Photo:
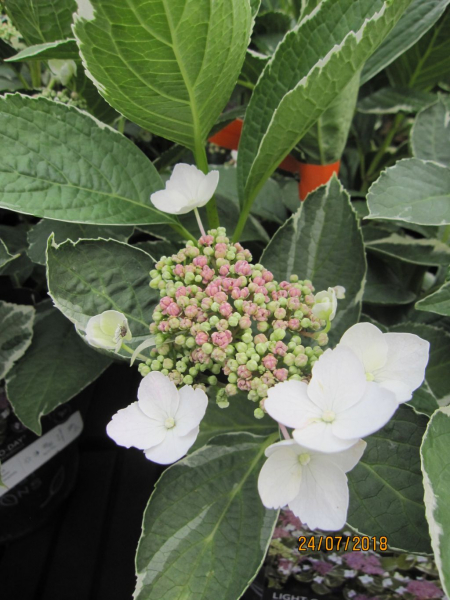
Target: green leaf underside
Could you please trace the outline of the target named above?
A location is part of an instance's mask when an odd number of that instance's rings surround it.
[[[261,263],[272,272],[278,281],[289,280],[290,274],[296,274],[301,279],[310,279],[317,292],[332,286],[341,285],[346,288],[346,298],[338,301],[338,309],[329,334],[331,341],[336,342],[347,329],[359,321],[366,269],[366,263],[361,231],[347,193],[342,187],[337,178],[333,177],[327,185],[321,187],[307,197],[298,210],[275,234],[261,257]]]
[[[261,566],[279,512],[263,508],[257,489],[257,479],[264,460],[264,438],[247,434],[230,434],[214,438],[209,445],[190,455],[165,471],[157,484],[144,516],[143,529],[136,559],[138,578],[134,599],[139,600],[235,600],[240,597]]]
[[[209,401],[207,411],[200,425],[200,432],[194,445],[191,449],[191,452],[205,445],[212,438],[220,434],[230,433],[245,432],[262,436],[269,436],[277,431],[277,425],[267,414],[261,419],[254,418],[254,411],[259,405],[248,400],[245,394],[239,393],[230,399],[230,405],[225,409],[221,409],[213,399]]]
[[[48,238],[53,232],[55,244],[60,244],[69,239],[74,242],[80,239],[93,239],[100,238],[107,239],[111,238],[120,241],[126,242],[133,232],[134,228],[130,226],[103,226],[87,225],[44,219],[29,231],[27,236],[29,244],[27,252],[30,259],[34,262],[42,265],[46,265],[46,254]]]
[[[39,44],[26,48],[7,60],[6,62],[19,62],[37,60],[49,60],[53,59],[68,60],[79,60],[79,54],[78,47],[74,39],[69,39],[40,44]]]
[[[446,244],[436,239],[419,239],[409,236],[405,236],[394,233],[366,243],[366,248],[372,251],[414,264],[438,266],[442,265],[446,265],[450,263],[450,247]]]
[[[420,112],[415,121],[411,134],[411,142],[414,156],[419,159],[435,161],[450,168],[450,103],[440,99],[440,101]]]
[[[77,4],[75,0],[6,0],[6,6],[8,14],[16,27],[29,45],[38,44],[63,40],[72,36],[71,27],[73,14],[77,9]]]
[[[435,292],[416,303],[416,309],[435,313],[445,316],[450,316],[450,282],[446,282]]]
[[[164,186],[154,166],[130,140],[77,109],[41,98],[35,99],[15,94],[0,98],[0,207],[35,216],[73,222],[104,225],[123,225],[173,222],[173,217],[156,211],[150,201],[150,195]]]
[[[430,542],[426,524],[419,450],[427,421],[426,417],[416,414],[408,407],[401,406],[390,421],[383,429],[367,438],[367,447],[360,462],[348,475],[350,492],[350,503],[348,515],[348,524],[360,532],[370,536],[386,536],[390,547],[408,551],[423,552],[430,552]]]
[[[19,255],[20,254],[16,254],[14,255],[10,254],[7,247],[4,242],[0,238],[0,268],[1,268],[13,260],[17,259]]]
[[[449,0],[414,0],[407,9],[397,24],[373,55],[369,58],[364,67],[361,80],[362,85],[382,70],[403,53],[414,45],[436,22],[449,4]]]
[[[113,240],[81,240],[74,244],[70,240],[54,248],[50,237],[47,252],[47,273],[49,293],[57,307],[80,330],[84,331],[89,318],[108,310],[117,310],[127,317],[130,329],[134,337],[149,335],[148,328],[155,305],[159,298],[158,292],[149,288],[149,271],[155,267],[151,257],[143,251],[129,245]]]
[[[416,294],[407,288],[407,283],[402,270],[397,267],[402,264],[395,260],[386,261],[382,255],[372,254],[368,258],[368,267],[366,284],[364,292],[364,302],[369,304],[396,305],[408,304],[412,302],[416,299]]]
[[[40,417],[48,414],[58,406],[67,402],[98,377],[110,364],[111,360],[89,348],[76,333],[72,323],[57,311],[53,310],[35,323],[32,344],[23,357],[10,371],[7,377],[7,396],[15,413],[24,425],[39,435],[42,431]]]
[[[398,220],[425,225],[442,225],[450,223],[450,169],[436,163],[413,158],[399,161],[396,165],[383,171],[380,177],[371,187],[368,194],[368,203],[370,211],[368,219],[377,219]]]
[[[425,324],[406,322],[390,328],[390,332],[402,332],[414,334],[430,342],[430,352],[429,359],[426,371],[426,381],[433,395],[438,401],[442,401],[446,398],[450,399],[450,334],[440,328]]]
[[[18,305],[0,301],[0,320],[1,324],[0,333],[0,380],[4,378],[15,362],[21,358],[31,343],[33,332],[33,325],[35,312],[33,307],[29,306]]]
[[[429,525],[434,556],[443,588],[448,596],[450,592],[450,517],[448,509],[448,500],[450,488],[450,407],[440,409],[434,414],[429,424],[421,447],[422,467],[424,478],[426,514]]]
[[[345,0],[334,2],[324,0],[316,10],[285,37],[278,47],[274,56],[265,69],[255,89],[248,107],[239,149],[239,159],[238,163],[240,196],[243,203],[250,202],[262,184],[355,75],[374,50],[396,23],[412,0],[398,0],[388,5],[380,0]]]
[[[240,72],[247,48],[252,22],[250,6],[247,0],[178,0],[174,2],[167,0],[155,0],[149,4],[131,0],[126,3],[108,0],[92,0],[95,15],[90,21],[77,16],[74,30],[85,66],[104,98],[126,117],[152,132],[193,149],[205,139],[228,100]]]
[[[414,90],[406,88],[398,88],[386,87],[377,90],[359,101],[357,106],[358,112],[366,114],[391,114],[399,112],[416,112],[436,102],[436,95],[418,90]]]

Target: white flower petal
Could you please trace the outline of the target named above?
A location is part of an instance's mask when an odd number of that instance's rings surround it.
[[[171,214],[184,214],[193,209],[193,207],[186,197],[177,190],[161,190],[151,195],[151,201],[158,210]]]
[[[143,450],[155,445],[160,444],[164,439],[167,431],[162,424],[146,416],[139,407],[138,403],[136,401],[127,407],[118,411],[107,425],[107,433],[117,444],[128,448],[133,447]]]
[[[398,404],[393,393],[372,382],[368,382],[366,392],[363,398],[355,405],[337,415],[335,420],[332,424],[332,428],[335,435],[345,440],[353,438],[360,438],[369,435],[382,428],[389,420],[397,409]]]
[[[335,349],[326,351],[313,366],[311,380],[308,387],[308,394],[312,401],[323,410],[327,410],[337,412],[346,409],[356,403],[364,393],[366,385],[366,376],[361,362],[352,351],[344,347],[339,346]]]
[[[166,376],[159,372],[155,371],[145,376],[139,385],[138,394],[139,407],[147,416],[157,420],[164,424],[167,418],[174,418],[179,406],[179,393],[174,383]]]
[[[365,441],[361,440],[355,444],[348,449],[344,451],[326,455],[328,456],[326,457],[344,472],[346,473],[353,469],[360,460],[364,452],[367,445]]]
[[[166,190],[173,190],[178,192],[184,196],[187,201],[191,202],[197,200],[199,186],[205,177],[202,171],[198,169],[195,165],[191,165],[183,163],[179,163],[174,168],[171,176],[166,185]]]
[[[121,339],[128,341],[133,338],[129,329],[127,318],[121,312],[113,310],[107,310],[100,314],[90,318],[86,326],[86,341],[91,345],[95,347],[107,349],[115,349],[119,342],[121,346]],[[116,334],[119,327],[124,327],[127,333],[120,339],[116,339]]]
[[[349,498],[347,479],[343,471],[330,462],[327,456],[311,455],[311,460],[303,469],[299,492],[295,499],[289,503],[289,507],[298,518],[311,529],[319,528],[328,531],[335,531],[340,529],[345,525],[347,514]]]
[[[145,452],[146,458],[159,464],[170,464],[177,461],[184,456],[195,442],[199,432],[199,427],[196,427],[186,435],[179,437],[174,428],[168,430],[165,439],[159,445],[146,449]]]
[[[258,480],[258,490],[263,504],[268,508],[280,508],[286,505],[297,496],[300,486],[302,471],[302,467],[298,459],[295,441],[288,444],[276,444],[272,445],[270,455],[264,464],[260,472]]]
[[[264,404],[265,409],[272,418],[281,423],[289,427],[303,427],[310,419],[318,416],[320,412],[314,404],[309,398],[307,392],[308,387],[306,383],[297,381],[287,381],[277,384],[268,390],[268,396]]]
[[[343,439],[334,435],[332,424],[320,421],[318,422],[313,422],[302,429],[294,429],[293,436],[297,443],[305,447],[319,452],[328,453],[340,452],[349,448],[358,442],[358,436],[353,439]]]
[[[346,347],[353,351],[358,358],[363,362],[365,371],[372,374],[386,364],[388,352],[388,346],[385,335],[375,326],[369,323],[360,323],[351,327],[345,332],[340,341],[338,347]]]
[[[178,390],[179,398],[179,406],[177,411],[174,416],[175,422],[175,431],[178,436],[183,436],[187,434],[199,425],[205,414],[208,403],[208,398],[205,392],[199,388],[195,389],[187,385]]]
[[[203,179],[198,188],[198,194],[196,199],[196,203],[198,207],[204,206],[212,197],[214,194],[218,185],[219,179],[219,171],[213,170],[206,175]]]
[[[387,357],[386,364],[374,373],[375,381],[385,388],[391,391],[395,394],[397,402],[401,403],[411,399],[413,391],[421,385],[424,379],[426,366],[428,362],[430,345],[428,341],[424,340],[417,335],[406,333],[388,333],[383,336],[387,344]]]

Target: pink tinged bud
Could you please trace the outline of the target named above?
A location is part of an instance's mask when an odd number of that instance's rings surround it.
[[[201,331],[196,335],[195,339],[196,343],[200,346],[205,343],[208,342],[209,338],[208,334],[205,332]]]
[[[202,323],[208,320],[208,317],[206,313],[202,311],[199,311],[197,314],[196,320],[198,323]]]
[[[272,324],[273,329],[282,329],[284,330],[288,328],[288,323],[287,321],[279,320],[275,320],[277,321],[273,321]]]
[[[199,244],[203,246],[210,246],[214,243],[214,239],[213,236],[209,235],[204,235],[206,236],[202,236],[199,240]]]
[[[231,293],[231,297],[235,300],[239,299],[241,296],[241,292],[238,288],[234,288]]]
[[[238,367],[237,372],[238,376],[243,379],[249,379],[252,377],[252,373],[251,372],[245,365],[242,365]]]
[[[268,342],[268,338],[263,334],[257,334],[254,339],[254,341],[255,345],[259,343],[264,343]]]
[[[203,298],[201,302],[201,308],[204,310],[208,310],[210,309],[213,302],[213,299],[209,297],[205,298]]]
[[[228,297],[227,296],[224,292],[219,292],[214,295],[214,301],[220,304],[227,301]]]
[[[169,305],[166,310],[167,314],[171,315],[172,316],[176,316],[180,314],[181,310],[179,306],[176,303],[172,302],[173,303]]]
[[[253,279],[253,283],[257,285],[258,286],[263,286],[265,282],[265,280],[260,276],[258,276]]]
[[[184,269],[183,265],[179,264],[177,264],[174,268],[174,274],[181,277],[184,275]]]
[[[241,288],[245,287],[247,283],[247,279],[244,277],[239,277],[235,280],[235,284],[240,288]]]
[[[286,290],[290,289],[291,285],[291,283],[286,281],[281,281],[279,285],[282,290]]]
[[[277,362],[277,358],[272,354],[268,355],[262,359],[262,362],[265,368],[271,370],[272,372],[275,368],[276,370]]]
[[[173,301],[171,297],[167,296],[165,297],[163,297],[160,302],[160,305],[163,310],[165,309],[172,304]]]
[[[246,260],[239,260],[235,265],[235,272],[242,275],[247,276],[251,274],[252,270],[252,268]]]
[[[229,325],[227,320],[223,319],[221,319],[216,325],[216,329],[221,332],[227,330]]]
[[[206,265],[207,265],[208,260],[206,256],[202,255],[199,256],[193,259],[193,264],[198,267],[202,267]]]
[[[292,297],[300,297],[301,295],[301,290],[297,288],[292,287],[289,291],[289,296]]]
[[[290,310],[298,310],[300,306],[300,301],[298,297],[292,297],[288,299],[287,306]]]
[[[277,319],[284,319],[284,318],[286,315],[286,311],[284,308],[280,307],[274,311],[274,317]]]
[[[226,365],[223,369],[223,372],[226,376],[230,375],[231,371],[231,369],[227,366]]]
[[[262,383],[270,387],[274,384],[274,377],[272,373],[272,372],[269,371],[263,374],[261,378]]]
[[[282,298],[287,298],[288,296],[288,292],[285,290],[282,289],[278,291],[278,299],[284,297]]]
[[[178,288],[177,289],[175,294],[176,298],[189,295],[188,294],[188,289],[184,286],[182,286]],[[176,265],[179,266],[181,265]]]
[[[265,282],[269,282],[273,281],[274,277],[272,273],[269,271],[264,271],[262,275],[262,276],[265,281]]]
[[[201,274],[203,278],[203,283],[208,283],[215,275],[215,271],[207,266],[202,267],[202,272]]]
[[[198,313],[198,309],[196,306],[190,305],[186,307],[184,312],[185,312],[186,317],[190,318],[194,318],[197,314]]]
[[[238,388],[242,391],[250,391],[251,387],[250,381],[242,379],[239,379],[237,383]]]
[[[258,309],[255,315],[255,319],[258,321],[267,321],[270,315],[270,311],[266,309],[261,308],[259,309]]]
[[[233,310],[232,306],[229,303],[225,302],[223,303],[222,303],[219,309],[220,314],[225,317],[229,317],[232,314]]]
[[[278,341],[275,346],[274,353],[280,356],[285,356],[287,352],[288,348],[287,347],[282,341]]]
[[[239,321],[239,327],[242,329],[249,329],[251,326],[251,319],[247,316],[243,316]]]
[[[193,264],[189,264],[185,266],[185,272],[188,273],[195,273],[195,269],[196,269],[194,265]]]
[[[300,329],[301,327],[300,320],[298,319],[293,318],[289,320],[288,325],[290,329],[296,331]]]
[[[219,363],[222,363],[226,358],[226,353],[220,348],[214,348],[213,352],[212,352],[211,356],[213,360]],[[227,376],[231,372],[229,368],[229,373],[225,373]]]
[[[235,385],[233,384],[227,384],[225,388],[225,393],[226,391],[227,396],[232,396],[236,394],[237,394],[237,389]]]
[[[279,382],[284,381],[287,379],[288,375],[288,370],[283,368],[282,368],[274,371],[274,375]]]
[[[241,298],[245,299],[246,298],[250,295],[250,292],[248,288],[246,287],[244,287],[241,291]]]
[[[158,326],[158,329],[162,332],[166,332],[170,329],[169,324],[167,321],[161,321]]]
[[[228,275],[230,267],[228,266],[230,265],[223,265],[219,270],[220,275],[224,276]]]
[[[220,347],[224,349],[225,348],[230,344],[232,339],[232,335],[230,331],[228,329],[227,331],[219,332],[214,332],[211,337],[213,344]]]
[[[192,326],[192,322],[190,319],[182,318],[180,321],[180,328],[183,329],[188,329]]]
[[[215,246],[215,257],[218,258],[223,258],[226,256],[227,252],[227,245],[224,243],[217,243]]]

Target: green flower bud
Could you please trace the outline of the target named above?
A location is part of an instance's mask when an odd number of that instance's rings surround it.
[[[192,283],[195,279],[195,275],[193,273],[188,272],[185,276],[185,280],[186,284],[188,284]]]
[[[217,323],[221,320],[215,315],[209,319],[209,322],[212,327],[213,326],[217,325]]]
[[[286,307],[287,305],[287,299],[283,297],[281,297],[278,302],[279,302],[279,306],[282,307]]]
[[[251,333],[252,332],[246,331],[247,332],[242,335],[242,340],[245,344],[249,344],[253,341],[253,337]]]
[[[258,343],[255,348],[257,353],[262,356],[263,355],[266,353],[268,345],[267,343]]]
[[[161,281],[161,277],[159,276],[151,280],[149,284],[149,287],[153,289],[158,289],[159,283]]]
[[[284,339],[286,335],[286,331],[285,330],[280,328],[281,329],[275,329],[274,333],[275,337],[274,339],[277,341],[280,341]]]
[[[176,335],[175,341],[174,339],[175,344],[180,346],[184,346],[184,345],[186,341],[186,337],[183,335],[178,335],[177,337]]]
[[[258,369],[258,365],[256,361],[250,360],[247,363],[247,368],[251,371],[255,371]]]
[[[239,323],[239,317],[231,316],[230,318],[229,316],[228,322],[230,327],[237,327]]]
[[[193,381],[193,377],[190,375],[185,375],[183,379],[183,383],[187,385],[192,385],[194,380]]]
[[[193,337],[188,337],[186,340],[185,344],[188,349],[191,349],[195,347],[196,345],[195,338]]]
[[[300,346],[295,346],[297,347],[293,350],[293,354],[296,356],[300,356],[298,355],[304,354],[305,349],[303,345],[298,345]]]
[[[301,375],[295,374],[291,376],[290,375],[289,380],[299,381],[303,380],[302,379]]]
[[[308,357],[305,355],[307,354],[299,354],[299,355],[295,357],[295,359],[294,363],[296,367],[304,367],[308,362]]]
[[[204,247],[203,250],[203,254],[208,257],[213,255],[214,253],[214,249],[210,247]]]
[[[211,326],[209,322],[206,321],[202,323],[201,322],[200,327],[201,331],[205,332],[209,332],[211,330]]]
[[[304,313],[300,310],[296,310],[294,313],[294,317],[298,319],[302,319],[304,317]]]
[[[150,367],[143,363],[140,363],[138,366],[138,370],[139,372],[143,377],[150,373],[151,370]]]
[[[232,359],[227,361],[227,365],[230,370],[234,372],[237,371],[239,364],[237,360],[232,360]]]
[[[183,362],[182,361],[178,361],[176,364],[176,370],[180,372],[180,373],[184,373],[187,369],[187,365]]]
[[[234,346],[230,345],[225,349],[226,356],[233,356],[235,354],[235,350]]]
[[[253,402],[259,401],[260,399],[260,398],[256,390],[250,390],[248,394],[248,399]]]
[[[229,407],[229,402],[226,398],[222,399],[223,398],[219,399],[219,397],[216,402],[219,407],[219,408],[224,409]]]
[[[301,321],[301,327],[305,329],[311,327],[311,322],[309,318],[303,318]]]
[[[236,353],[236,358],[237,362],[241,365],[243,365],[247,363],[248,359],[247,355],[244,353],[238,353],[237,355]]]
[[[165,358],[163,362],[163,368],[166,369],[170,370],[173,369],[174,364],[172,359],[168,358]]]
[[[202,345],[202,349],[205,354],[211,354],[213,350],[213,345],[207,342]]]
[[[293,375],[298,374],[300,373],[299,369],[295,366],[290,366],[288,370],[289,374],[289,375]]]
[[[256,293],[254,296],[254,302],[257,304],[261,306],[262,305],[265,303],[265,298],[263,294],[261,293]]]
[[[236,309],[240,312],[242,312],[243,301],[242,299],[238,299],[234,301],[234,305]]]
[[[252,355],[251,353],[250,359],[255,362],[258,363],[260,362],[260,358],[259,354],[255,353],[253,353]]]
[[[260,419],[264,418],[265,413],[264,412],[261,408],[257,408],[256,410],[255,408],[254,414],[255,418]]]
[[[234,384],[237,382],[238,378],[236,373],[235,372],[231,372],[228,376],[228,382]]]
[[[293,275],[290,276],[290,281],[291,283],[295,283],[299,281],[298,275],[293,274]]]
[[[258,331],[262,333],[265,333],[269,328],[269,323],[265,321],[261,321],[263,322],[258,322],[257,327]]]
[[[238,353],[243,353],[247,351],[247,344],[243,342],[238,342],[235,347]]]
[[[314,353],[313,348],[309,347],[306,347],[305,350],[305,354],[309,357],[313,356]]]
[[[218,312],[218,311],[220,307],[220,306],[217,302],[213,302],[211,306],[211,310],[214,312]]]
[[[212,373],[216,375],[218,375],[221,371],[221,365],[218,364],[214,364],[211,368]]]
[[[291,366],[294,365],[295,357],[296,356],[292,353],[289,353],[284,356],[283,361],[287,366]]]
[[[154,371],[159,371],[161,368],[161,363],[157,360],[153,360],[151,364],[151,370]]]
[[[217,377],[213,375],[213,376],[208,377],[208,379],[207,380],[209,385],[213,386],[217,385],[218,379],[217,381]]]

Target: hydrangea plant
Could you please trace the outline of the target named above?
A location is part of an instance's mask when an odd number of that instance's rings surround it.
[[[450,262],[449,223],[448,64],[439,54],[449,1],[385,0],[287,0],[276,4],[255,0],[196,0],[113,3],[109,0],[59,0],[33,3],[33,19],[29,20],[30,0],[7,0],[0,47],[6,94],[0,97],[0,206],[11,220],[1,226],[0,267],[13,288],[33,286],[32,307],[4,301],[0,305],[5,324],[0,342],[9,401],[25,426],[40,434],[40,417],[72,398],[114,361],[127,361],[143,376],[135,398],[123,398],[123,408],[111,417],[106,433],[119,445],[143,451],[148,460],[167,466],[146,508],[136,560],[136,599],[240,598],[263,563],[281,507],[286,507],[316,534],[348,528],[409,552],[434,552],[443,588],[450,592],[449,513],[446,504],[450,459],[448,266]],[[71,374],[55,385],[57,372]]]

